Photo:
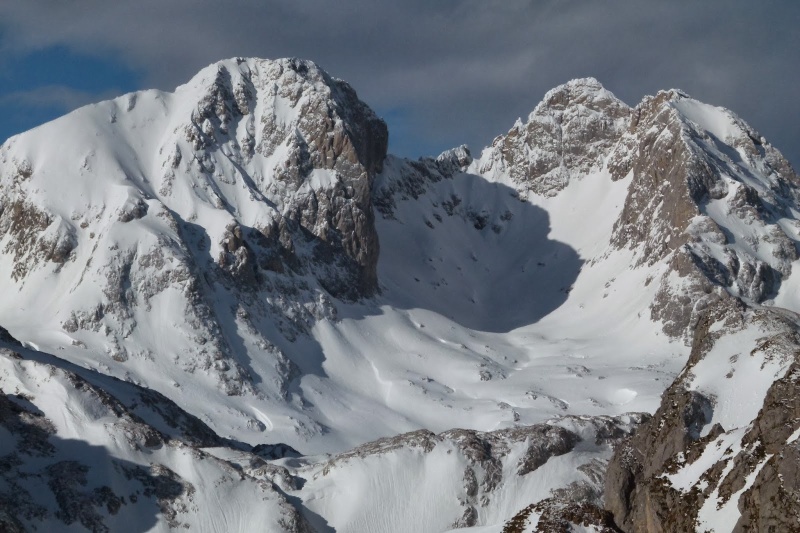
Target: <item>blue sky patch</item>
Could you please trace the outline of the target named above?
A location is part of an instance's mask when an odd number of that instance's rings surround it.
[[[0,141],[54,119],[78,107],[139,89],[143,76],[138,72],[126,67],[125,63],[113,57],[103,57],[78,54],[61,45],[21,55],[8,55],[0,61],[0,124]]]

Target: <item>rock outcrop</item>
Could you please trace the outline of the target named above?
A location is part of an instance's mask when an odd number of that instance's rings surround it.
[[[257,349],[273,362],[276,395],[285,395],[287,383],[297,374],[280,347],[307,333],[318,319],[336,317],[335,300],[352,301],[376,295],[379,246],[372,204],[373,179],[382,167],[389,139],[386,126],[344,81],[334,79],[313,63],[292,58],[274,61],[238,58],[211,65],[173,93],[145,91],[81,109],[68,119],[83,124],[83,132],[64,138],[58,121],[11,140],[0,148],[0,233],[19,301],[34,297],[38,286],[52,283],[58,296],[36,318],[73,336],[73,345],[106,355],[111,374],[132,378],[131,361],[171,357],[179,373],[171,378],[178,386],[190,375],[200,375],[226,395],[255,395],[251,357],[231,328],[232,323],[256,336]],[[158,340],[176,332],[185,339],[166,352]],[[164,322],[158,313],[167,301],[181,310]],[[48,150],[53,138],[63,147],[57,154]]]
[[[608,156],[608,170],[614,180],[630,177],[631,183],[623,209],[615,225],[611,242],[613,246],[632,250],[635,255],[635,266],[667,261],[668,268],[659,281],[659,290],[651,309],[652,318],[662,323],[667,334],[688,340],[701,315],[718,306],[736,306],[729,296],[758,304],[776,296],[782,279],[791,273],[791,265],[798,257],[795,234],[780,219],[794,218],[787,209],[797,203],[800,180],[783,157],[753,129],[729,111],[697,102],[681,92],[672,89],[647,98],[633,110],[627,130]]]
[[[592,170],[602,168],[604,159],[627,126],[631,112],[630,108],[592,78],[573,80],[548,92],[523,124],[520,120],[507,134],[497,137],[483,153],[477,171],[488,176],[507,174],[522,191],[543,195],[555,195],[569,184],[570,180],[584,176]]]
[[[234,59],[213,64],[173,92],[143,91],[91,106],[10,140],[0,148],[0,264],[5,276],[0,315],[0,376],[0,530],[83,528],[104,532],[132,519],[137,529],[193,527],[201,518],[217,529],[252,530],[253,525],[286,532],[429,530],[505,524],[505,531],[793,531],[800,520],[798,477],[800,304],[794,295],[800,228],[800,180],[785,158],[740,118],[674,90],[657,93],[631,109],[593,79],[574,80],[549,92],[527,119],[499,137],[475,161],[465,145],[415,162],[387,155],[387,127],[347,85],[308,61]],[[666,382],[671,381],[654,416],[620,413],[652,405]],[[385,239],[379,280],[379,230]]]
[[[606,472],[605,503],[622,531],[656,533],[706,531],[795,531],[800,513],[797,472],[797,435],[800,430],[797,359],[800,354],[800,333],[797,316],[787,316],[771,311],[749,311],[737,326],[732,327],[710,317],[700,322],[695,332],[691,357],[683,372],[664,394],[661,405],[651,420],[642,425],[631,438],[618,446]],[[741,383],[749,383],[750,393],[742,399]],[[736,376],[743,368],[753,369],[747,377]],[[732,346],[731,337],[749,340]]]
[[[598,506],[602,489],[602,472],[608,452],[613,444],[630,435],[635,427],[647,418],[643,415],[627,415],[620,417],[565,417],[542,424],[484,432],[456,429],[436,434],[424,429],[372,442],[333,457],[324,464],[306,468],[301,473],[311,473],[316,484],[323,484],[326,478],[341,479],[351,472],[354,477],[366,463],[377,470],[376,476],[414,475],[400,472],[409,457],[415,457],[413,472],[418,464],[442,465],[450,471],[454,461],[464,465],[462,485],[458,491],[459,515],[448,527],[457,528],[472,527],[484,523],[491,507],[512,486],[530,483],[549,484],[548,473],[539,473],[580,446],[582,450],[574,481],[565,487],[554,487],[551,499],[520,511],[526,521],[533,512],[539,519],[544,531],[559,531],[545,526],[571,521],[598,524],[612,523],[609,513]],[[360,509],[352,519],[354,523],[359,521],[358,516],[370,513],[369,509]],[[453,479],[441,479],[438,484],[451,484]],[[419,481],[427,486],[430,479],[426,478]],[[523,520],[511,519],[510,524]]]
[[[219,516],[231,515],[242,497],[264,506],[252,523],[286,533],[308,533],[312,530],[305,519],[269,481],[239,474],[232,464],[206,453],[200,448],[211,446],[236,448],[238,444],[222,439],[201,422],[156,393],[82,369],[74,369],[88,378],[61,367],[64,363],[51,356],[20,347],[15,353],[0,345],[0,430],[4,434],[0,451],[0,526],[4,531],[61,530],[68,528],[99,532],[126,530],[220,528]],[[205,484],[213,484],[213,491],[206,491]]]

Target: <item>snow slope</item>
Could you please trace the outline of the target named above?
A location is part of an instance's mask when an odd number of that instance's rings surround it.
[[[281,252],[259,243],[272,238],[269,228],[300,218],[299,234],[326,223],[323,199],[349,169],[316,167],[293,183],[291,150],[308,144],[320,125],[313,111],[335,96],[337,87],[312,64],[233,60],[209,67],[173,93],[145,92],[90,106],[12,140],[2,148],[8,221],[0,263],[9,274],[0,320],[16,338],[78,364],[151,388],[176,401],[224,436],[252,444],[283,442],[306,453],[341,451],[368,441],[424,427],[440,432],[455,426],[486,431],[565,414],[609,414],[654,409],[665,377],[677,372],[687,349],[655,333],[659,327],[640,314],[653,297],[647,290],[636,299],[628,297],[650,272],[629,272],[626,252],[604,255],[628,185],[600,171],[578,179],[556,196],[522,201],[513,187],[468,172],[440,181],[416,201],[399,201],[393,219],[379,216],[375,228],[383,247],[376,269],[381,294],[354,302],[334,300],[325,279],[331,269],[318,258],[323,254],[344,254],[296,236]],[[409,163],[389,157],[374,184],[375,194],[408,172]],[[355,129],[361,119],[339,109],[344,131]],[[304,132],[300,140],[275,134],[293,126]],[[602,212],[587,225],[580,213]],[[605,312],[606,304],[620,309],[615,316]]]
[[[751,361],[725,362],[736,345],[759,339],[756,329],[732,326],[742,308],[772,306],[800,312],[797,296],[798,178],[777,151],[732,113],[697,102],[676,90],[657,94],[631,109],[593,79],[575,80],[548,93],[532,114],[473,160],[465,146],[419,162],[386,156],[386,127],[346,85],[307,61],[235,59],[212,65],[172,93],[145,90],[85,108],[8,141],[0,150],[0,324],[25,345],[22,361],[4,355],[3,393],[30,395],[53,440],[79,442],[108,451],[108,464],[162,465],[182,488],[168,498],[177,520],[199,530],[249,530],[257,520],[273,520],[275,531],[444,531],[461,525],[492,532],[530,504],[555,499],[525,516],[544,525],[578,496],[599,509],[603,471],[614,444],[643,419],[626,413],[658,411],[663,394],[689,361],[694,333],[710,313],[719,321],[717,347],[698,363],[690,388],[720,400],[712,419],[734,433],[751,423],[771,384],[787,370]],[[116,398],[135,416],[140,432],[161,432],[177,442],[189,438],[137,407],[141,391],[151,391],[201,430],[204,439],[145,447],[121,439],[115,414],[74,383],[73,373]],[[80,493],[108,486],[119,496],[151,483],[141,476],[116,480],[124,469],[106,466]],[[79,497],[113,531],[137,506],[97,512],[101,496]],[[53,461],[87,462],[90,453],[59,446],[35,468],[50,473]],[[580,436],[563,450],[539,446],[535,432],[549,430]],[[150,501],[135,529],[168,526],[169,513]],[[21,519],[27,524],[63,519],[50,499]],[[729,400],[744,375],[761,379],[745,403]],[[548,450],[542,463],[524,473],[519,465],[534,450]],[[674,479],[679,488],[697,483],[698,465]],[[271,503],[251,518],[244,512],[262,497]],[[199,517],[185,514],[190,491]]]

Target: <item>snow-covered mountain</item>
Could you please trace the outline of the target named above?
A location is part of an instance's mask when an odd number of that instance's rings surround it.
[[[723,531],[794,527],[798,523],[796,367],[800,300],[797,296],[800,180],[780,153],[732,112],[699,102],[676,90],[658,93],[631,109],[593,79],[574,80],[549,92],[533,112],[474,159],[465,146],[417,162],[386,155],[388,129],[349,86],[308,61],[235,59],[211,65],[173,93],[144,91],[83,108],[0,146],[0,325],[3,446],[0,521],[8,529],[254,531],[525,531]]]

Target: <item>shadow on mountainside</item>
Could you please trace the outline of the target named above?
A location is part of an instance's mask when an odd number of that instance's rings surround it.
[[[220,437],[200,419],[186,411],[173,401],[157,391],[75,364],[51,354],[24,347],[0,325],[0,356],[15,354],[25,360],[58,368],[72,375],[71,379],[76,387],[81,388],[89,386],[104,391],[107,401],[119,402],[116,409],[125,409],[154,429],[170,438],[178,439],[191,445],[201,447],[225,446],[240,450],[250,450],[250,445],[227,438]]]
[[[381,244],[381,253],[378,270],[382,293],[377,303],[403,309],[425,309],[447,317],[468,328],[490,332],[505,332],[537,322],[564,303],[583,263],[577,252],[568,245],[548,238],[551,229],[548,213],[543,209],[521,200],[514,189],[472,174],[459,174],[452,178],[428,184],[428,191],[415,199],[396,199],[394,219],[378,216],[376,222]]]
[[[0,531],[25,531],[27,526],[55,530],[70,525],[79,525],[90,531],[109,531],[142,532],[151,530],[159,521],[165,519],[174,527],[180,527],[179,502],[192,487],[163,465],[145,466],[113,457],[105,447],[92,445],[82,440],[64,439],[57,436],[53,425],[35,404],[36,399],[16,394],[0,394],[0,429],[4,434],[0,463],[3,469],[0,487]]]

